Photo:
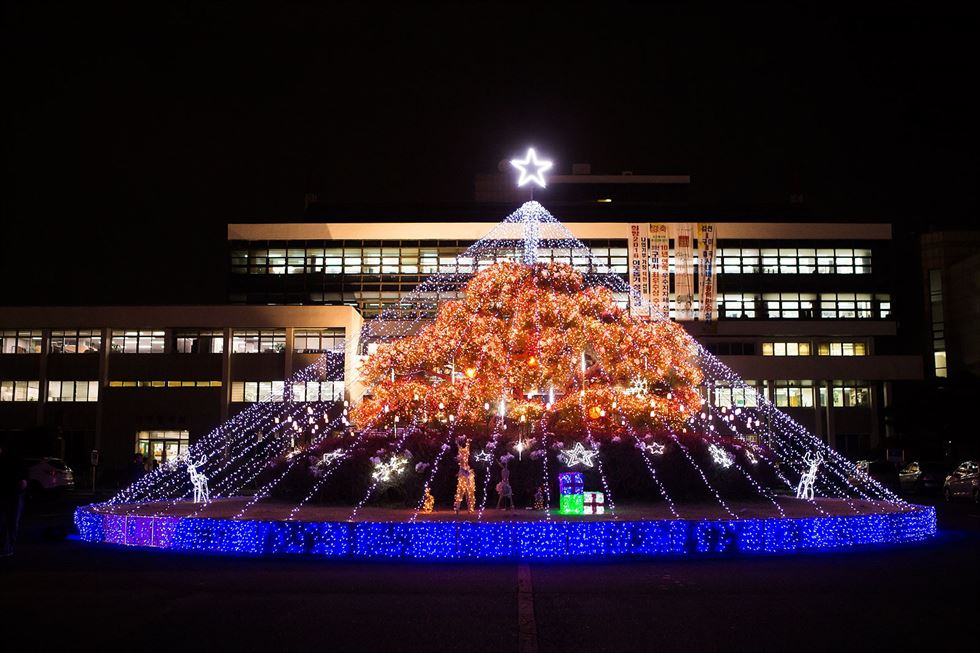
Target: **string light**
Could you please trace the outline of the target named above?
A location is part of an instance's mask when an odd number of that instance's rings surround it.
[[[924,541],[936,534],[936,508],[922,505],[912,510],[870,515],[776,519],[573,521],[520,521],[472,523],[465,528],[454,522],[315,522],[202,519],[105,514],[88,505],[76,509],[74,518],[81,540],[187,552],[256,555],[290,554],[352,559],[483,560],[528,559],[532,560],[589,559],[600,557],[639,557],[802,553],[887,544],[903,544]]]
[[[489,463],[501,434],[516,422],[521,428],[514,448],[520,458],[538,433],[541,440],[543,485],[550,506],[548,455],[553,435],[584,434],[585,440],[557,454],[566,467],[598,465],[604,506],[614,507],[599,445],[629,436],[671,513],[679,521],[678,512],[655,467],[685,459],[733,520],[663,523],[688,537],[693,554],[724,546],[742,550],[812,550],[852,542],[907,541],[935,531],[934,523],[872,479],[853,474],[853,465],[771,404],[672,321],[634,319],[621,305],[631,289],[537,203],[529,201],[456,259],[458,274],[430,275],[415,290],[362,329],[361,342],[376,348],[344,386],[366,388],[366,398],[340,402],[302,402],[305,384],[344,376],[344,358],[325,355],[284,382],[282,392],[252,405],[189,447],[216,499],[238,495],[273,465],[274,471],[232,520],[197,520],[203,505],[185,518],[168,514],[191,495],[198,499],[196,487],[172,460],[103,504],[75,513],[79,528],[95,541],[145,541],[128,524],[152,530],[151,542],[185,550],[308,550],[300,531],[330,555],[435,557],[570,556],[576,551],[648,554],[645,544],[601,544],[597,537],[647,537],[649,542],[664,542],[655,520],[642,521],[622,532],[614,522],[593,524],[595,531],[568,530],[562,522],[518,522],[499,532],[506,542],[477,529],[450,541],[446,524],[414,521],[418,513],[432,508],[431,483],[459,428],[486,447],[474,460]],[[743,459],[754,469],[760,462],[823,517],[799,519],[739,520],[710,480],[685,440],[701,439],[718,468],[735,470],[785,518],[771,491],[737,461]],[[292,519],[364,441],[380,442],[383,453],[373,459],[372,484],[346,523],[306,523]],[[356,522],[355,517],[380,483],[390,482],[405,470],[416,436],[439,447],[434,458],[418,464],[417,473],[429,472],[415,514],[405,523]],[[273,523],[261,537],[244,515],[249,508],[271,495],[291,470],[309,460],[316,480],[306,497],[291,510],[286,524]],[[753,396],[753,407],[721,408],[720,415],[701,397],[721,382]],[[854,514],[846,518],[847,528],[834,533],[815,494],[839,497]],[[337,424],[356,426],[357,437],[317,459],[306,454],[326,440]],[[576,265],[538,261],[542,249],[572,251]],[[866,516],[853,498],[886,502],[896,511]],[[491,465],[486,465],[478,521],[486,504]],[[667,433],[674,443],[668,456],[663,442],[644,442]],[[211,544],[210,536],[236,539],[241,544]],[[909,532],[888,532],[873,516]],[[810,528],[814,535],[785,535],[793,528]],[[760,443],[753,452],[744,444],[750,436]],[[415,537],[431,539],[413,550]],[[525,163],[540,164],[531,150]],[[98,514],[101,505],[119,512]],[[536,545],[522,538],[546,538]]]

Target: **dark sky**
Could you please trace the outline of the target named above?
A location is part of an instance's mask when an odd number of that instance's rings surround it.
[[[201,2],[178,5],[6,2],[3,22],[6,189],[3,195],[3,303],[124,301],[119,278],[138,279],[149,301],[212,300],[223,284],[224,259],[210,254],[229,220],[296,218],[310,189],[327,202],[406,202],[430,204],[471,200],[473,177],[533,142],[562,168],[587,160],[595,171],[692,174],[699,195],[719,203],[779,202],[801,192],[815,217],[962,223],[976,215],[975,20],[933,3],[892,3],[858,11],[850,4],[753,4],[722,10],[669,3],[617,4],[578,10],[560,5],[452,4],[391,8],[372,3],[306,3],[257,9]]]

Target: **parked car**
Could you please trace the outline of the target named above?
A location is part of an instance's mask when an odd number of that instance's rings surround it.
[[[920,462],[916,461],[909,464],[899,471],[899,480],[901,488],[904,492],[914,493],[939,492],[943,487],[945,479],[949,472],[949,466],[941,462]]]
[[[29,458],[24,460],[28,467],[28,479],[29,489],[32,493],[62,491],[74,488],[74,479],[72,470],[62,459],[51,457]]]
[[[849,482],[856,484],[866,481],[868,477],[874,480],[892,490],[899,490],[899,475],[896,466],[892,463],[886,460],[882,460],[868,461],[862,460],[856,462],[856,471],[849,476]]]
[[[948,502],[955,498],[968,498],[976,503],[980,503],[980,461],[965,461],[946,477],[943,491],[944,497]]]

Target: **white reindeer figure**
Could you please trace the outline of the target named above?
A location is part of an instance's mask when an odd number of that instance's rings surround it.
[[[807,452],[804,456],[802,460],[810,466],[802,475],[796,491],[796,497],[804,499],[814,499],[814,487],[817,475],[817,471],[819,467],[824,461],[823,455],[819,452]]]
[[[197,469],[206,462],[206,458],[201,458],[198,462],[193,462],[188,456],[187,465],[188,471],[193,488],[193,503],[209,503],[209,493],[207,477]]]

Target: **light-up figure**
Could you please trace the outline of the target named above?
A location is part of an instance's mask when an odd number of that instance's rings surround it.
[[[803,456],[803,461],[809,465],[808,469],[802,476],[799,482],[796,493],[796,498],[809,499],[814,499],[814,486],[819,466],[824,462],[824,458],[820,452],[808,452]]]
[[[465,498],[468,512],[473,512],[476,502],[475,479],[475,475],[469,463],[470,453],[470,440],[465,440],[458,445],[457,460],[459,466],[457,474],[457,485],[454,500],[454,511],[458,512],[463,499]]]
[[[207,477],[197,469],[207,461],[204,457],[197,462],[192,462],[189,458],[187,464],[187,468],[193,488],[193,503],[210,503],[209,492]]]
[[[500,457],[501,479],[496,486],[496,490],[498,494],[497,509],[503,508],[506,502],[508,509],[514,509],[513,492],[509,480],[509,471],[508,464],[512,456],[507,455]]]

